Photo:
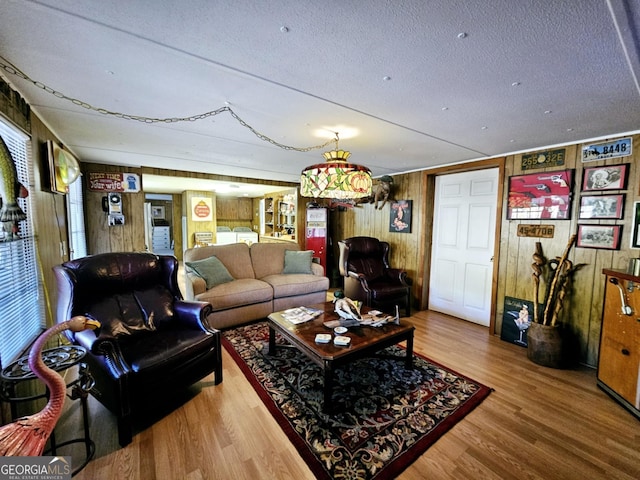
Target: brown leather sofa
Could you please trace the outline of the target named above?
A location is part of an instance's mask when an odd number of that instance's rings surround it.
[[[85,347],[88,352],[85,358],[96,381],[92,395],[117,416],[119,441],[123,447],[132,441],[132,421],[136,411],[145,409],[145,404],[163,398],[162,394],[192,384],[215,371],[215,384],[222,382],[222,362],[219,331],[208,328],[205,320],[211,308],[207,302],[183,301],[177,282],[178,261],[172,256],[159,256],[148,253],[105,253],[73,260],[54,267],[58,296],[56,320],[62,322],[76,315],[85,315],[101,322],[101,327],[97,331],[65,332],[71,342]]]
[[[344,279],[344,292],[346,297],[364,302],[367,306],[379,309],[388,313],[394,313],[396,305],[404,305],[406,316],[410,316],[411,304],[411,289],[407,281],[407,272],[401,269],[390,267],[389,262],[390,247],[388,242],[381,241],[372,237],[358,236],[339,241],[339,270]]]

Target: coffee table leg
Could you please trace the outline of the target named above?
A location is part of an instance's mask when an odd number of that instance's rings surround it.
[[[276,342],[275,337],[276,333],[274,328],[270,327],[269,328],[269,335],[268,354],[271,355],[275,355],[275,348]]]
[[[322,409],[324,413],[331,413],[332,409],[332,402],[333,378],[333,374],[332,363],[328,361],[324,361],[324,392],[323,407]]]
[[[406,347],[406,361],[405,359],[407,369],[412,369],[413,367],[413,331],[410,336],[407,338]]]

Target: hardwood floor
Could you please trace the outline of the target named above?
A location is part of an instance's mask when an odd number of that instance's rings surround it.
[[[416,326],[415,350],[432,359],[493,388],[494,392],[478,407],[441,438],[401,475],[399,479],[630,479],[640,478],[640,422],[596,386],[595,371],[584,367],[568,370],[557,370],[538,366],[527,359],[525,349],[488,335],[487,328],[433,312],[417,312],[408,320]],[[143,422],[131,445],[119,449],[113,417],[98,402],[90,401],[92,435],[98,448],[95,457],[74,479],[238,479],[313,479],[312,474],[231,358],[223,352],[224,382],[216,387],[209,376],[194,387],[180,406],[156,418],[155,423]],[[61,431],[77,423],[75,402],[60,422]],[[158,397],[157,404],[163,404],[166,400]]]

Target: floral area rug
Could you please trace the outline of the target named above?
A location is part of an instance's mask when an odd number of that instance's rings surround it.
[[[316,476],[322,479],[393,479],[440,437],[487,397],[492,389],[459,374],[418,354],[414,354],[414,369],[407,370],[403,359],[374,357],[360,360],[335,369],[332,414],[322,413],[323,393],[323,374],[321,369],[295,348],[277,348],[275,356],[268,355],[267,350],[269,330],[266,321],[223,332],[223,344],[242,370],[265,404]],[[404,356],[404,349],[393,345],[382,352],[386,355]],[[282,346],[285,341],[277,334],[277,345]]]

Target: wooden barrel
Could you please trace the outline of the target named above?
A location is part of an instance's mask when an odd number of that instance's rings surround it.
[[[563,331],[560,326],[548,326],[532,322],[527,332],[527,357],[535,363],[544,366],[554,368],[563,368],[566,366],[567,352],[566,353]]]

